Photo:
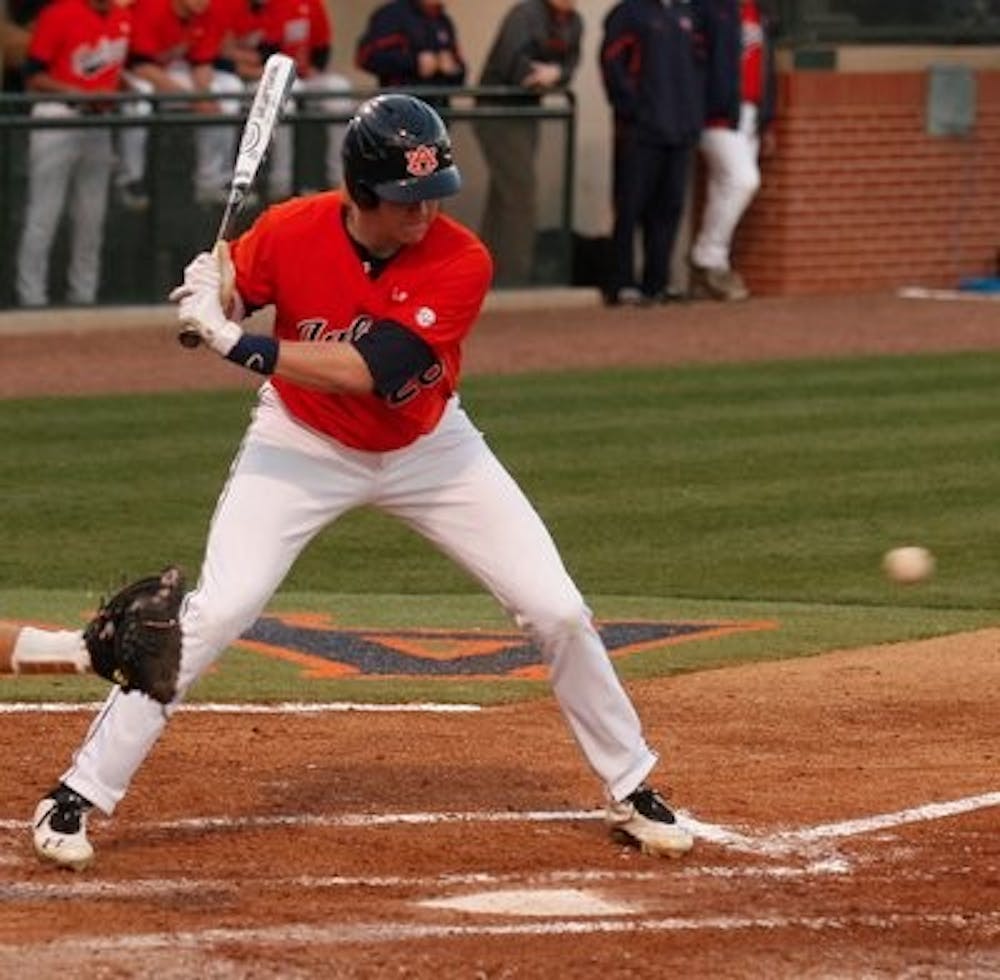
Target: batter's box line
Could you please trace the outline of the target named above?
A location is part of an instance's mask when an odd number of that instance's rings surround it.
[[[1000,791],[950,801],[930,803],[889,813],[763,835],[753,835],[700,820],[685,811],[678,811],[678,823],[697,838],[733,851],[770,858],[814,855],[817,844],[840,841],[852,837],[913,824],[939,820],[1000,806]],[[324,814],[287,814],[183,818],[140,825],[143,829],[201,833],[208,831],[236,832],[247,829],[255,830],[281,827],[356,828],[487,823],[548,823],[602,820],[604,810],[533,811],[518,812],[504,811]],[[23,820],[0,820],[0,831],[25,831],[31,824]]]
[[[43,943],[0,943],[0,951],[19,962],[29,962],[42,951],[67,957],[89,954],[130,953],[240,945],[317,947],[480,937],[550,937],[609,934],[728,932],[802,930],[815,934],[833,932],[843,935],[860,928],[891,934],[915,926],[949,930],[966,936],[978,933],[990,938],[1000,932],[1000,915],[994,912],[960,914],[917,912],[913,913],[779,916],[775,915],[749,916],[734,915],[674,916],[664,918],[568,919],[513,923],[442,923],[366,922],[320,925],[297,923],[256,927],[212,927],[203,929],[122,935],[76,936],[47,940]]]

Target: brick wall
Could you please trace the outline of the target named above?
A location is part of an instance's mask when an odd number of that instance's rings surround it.
[[[781,74],[776,155],[763,162],[763,186],[738,230],[734,260],[756,294],[814,294],[850,291],[884,291],[907,285],[954,288],[963,275],[994,275],[1000,239],[1000,71],[977,71],[977,126],[969,137],[927,135],[925,113],[928,76],[925,71],[847,74],[830,71],[791,71]]]

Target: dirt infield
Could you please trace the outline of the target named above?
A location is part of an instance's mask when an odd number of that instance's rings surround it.
[[[465,369],[468,374],[770,359],[996,349],[1000,346],[997,324],[1000,302],[974,299],[958,302],[913,301],[884,295],[762,299],[740,304],[684,303],[649,309],[608,310],[596,305],[527,310],[498,309],[485,313],[468,341]],[[199,389],[255,386],[254,377],[204,350],[189,352],[174,342],[175,324],[171,309],[159,308],[88,313],[64,318],[70,329],[56,334],[60,314],[0,314],[0,397]]]
[[[24,821],[47,774],[57,774],[88,724],[87,714],[8,714],[0,727],[8,774],[0,818],[1,976],[21,976],[17,964],[30,962],[35,978],[64,976],[68,961],[80,977],[717,977],[996,977],[1000,971],[1000,841],[997,832],[997,719],[1000,715],[1000,631],[955,638],[705,673],[633,685],[634,697],[665,757],[664,777],[699,837],[694,853],[677,862],[647,858],[609,840],[596,814],[597,793],[551,702],[452,714],[354,713],[250,715],[183,713],[175,719],[113,821],[94,820],[97,866],[80,876],[38,867],[30,853]],[[492,904],[521,891],[515,911],[428,906],[476,896]]]
[[[90,713],[6,710],[0,723],[6,790],[0,808],[0,977],[314,978],[768,978],[995,977],[1000,975],[1000,630],[635,683],[630,688],[664,762],[661,779],[699,839],[694,852],[679,862],[650,859],[609,840],[599,818],[600,797],[551,701],[457,713],[330,712],[218,713],[185,710],[175,719],[112,821],[93,821],[98,863],[82,876],[40,867],[30,853],[25,819],[84,734]],[[940,304],[873,298],[827,302],[757,301],[738,307],[689,306],[611,314],[599,309],[487,316],[469,352],[470,371],[923,350],[987,349],[999,343],[991,303]],[[176,351],[168,325],[151,329],[0,338],[0,392],[6,395],[247,384],[243,376],[211,357]]]

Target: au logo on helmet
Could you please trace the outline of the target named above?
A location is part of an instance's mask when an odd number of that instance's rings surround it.
[[[436,171],[438,167],[437,147],[430,145],[421,145],[405,152],[406,162],[406,169],[409,174],[416,177],[428,176]]]

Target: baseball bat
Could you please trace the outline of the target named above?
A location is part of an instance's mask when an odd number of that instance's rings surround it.
[[[229,192],[212,251],[221,260],[221,253],[234,230],[236,217],[244,203],[272,139],[280,115],[296,76],[294,59],[276,52],[267,58],[241,136]],[[191,327],[184,327],[178,334],[179,343],[190,348],[197,347],[201,341],[199,333]]]

